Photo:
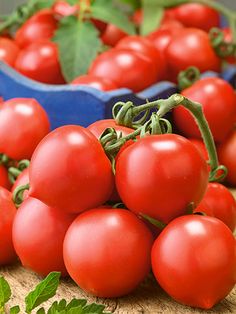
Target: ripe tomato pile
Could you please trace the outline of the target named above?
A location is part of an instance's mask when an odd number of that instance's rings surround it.
[[[16,263],[18,259],[24,267],[32,270],[41,276],[46,276],[53,271],[58,271],[64,276],[70,276],[81,289],[98,297],[109,298],[120,297],[130,293],[152,272],[158,284],[175,300],[183,304],[208,310],[226,297],[236,284],[236,241],[234,235],[236,224],[236,202],[229,188],[236,187],[236,135],[235,131],[236,115],[236,95],[232,86],[220,77],[191,77],[187,85],[180,84],[182,90],[166,99],[156,100],[137,106],[131,102],[119,102],[113,106],[113,118],[97,121],[85,128],[79,125],[65,125],[51,131],[48,115],[36,99],[14,98],[0,103],[0,266]],[[93,60],[87,72],[71,80],[70,84],[85,84],[106,91],[122,87],[138,92],[155,83],[166,79],[176,82],[180,71],[194,65],[201,73],[207,70],[220,71],[222,62],[213,47],[207,33],[212,27],[219,26],[219,13],[212,8],[198,4],[185,4],[165,10],[160,27],[146,36],[129,35],[115,25],[95,19],[90,20],[99,29],[101,41],[108,47]],[[8,36],[0,38],[0,58],[23,74],[37,81],[52,84],[65,83],[59,60],[57,44],[52,39],[62,19],[74,16],[81,8],[77,5],[70,5],[65,1],[56,1],[51,8],[38,11],[20,26],[12,39]],[[137,9],[130,18],[138,28],[143,22],[143,10]],[[225,30],[225,40],[231,42],[230,30]],[[165,116],[170,111],[173,128]],[[227,56],[227,61],[234,62],[233,56]]]

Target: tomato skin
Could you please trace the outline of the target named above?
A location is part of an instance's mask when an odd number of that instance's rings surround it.
[[[199,29],[193,28],[184,28],[179,30],[172,39],[167,48],[166,53],[169,69],[172,73],[173,77],[176,78],[179,72],[186,69],[190,66],[194,66],[198,68],[202,72],[209,70],[220,72],[221,61],[217,56],[211,46],[209,38],[207,33]]]
[[[6,189],[10,189],[11,185],[11,184],[8,177],[8,172],[6,168],[2,165],[0,163],[0,187],[2,187]]]
[[[223,142],[218,145],[217,150],[218,155],[220,163],[226,166],[228,170],[228,175],[227,173],[226,179],[227,183],[228,183],[233,186],[236,186],[236,161],[235,157],[236,145],[236,131],[233,131]]]
[[[33,155],[29,169],[30,187],[29,195],[40,200],[49,206],[63,210],[69,213],[78,213],[90,208],[101,205],[108,200],[113,188],[114,181],[111,164],[104,151],[100,143],[90,131],[80,126],[70,125],[63,126],[49,133],[40,143],[37,147]]]
[[[12,200],[12,195],[9,191],[4,188],[0,186],[0,265],[6,265],[11,263],[15,261],[16,259],[16,254],[13,246],[12,239],[12,226],[14,218],[16,213],[16,209],[14,204]]]
[[[18,45],[22,48],[24,48],[39,40],[48,40],[52,38],[57,28],[57,20],[54,18],[53,11],[49,9],[44,9],[39,11],[26,21],[17,31],[15,36],[15,40],[17,44]]]
[[[158,282],[167,293],[178,302],[194,307],[199,307],[203,309],[209,309],[221,300],[227,296],[236,283],[236,244],[235,239],[228,227],[219,220],[213,217],[207,217],[196,215],[189,215],[180,217],[172,221],[161,233],[154,243],[152,250],[152,268],[155,276]]]
[[[233,40],[232,35],[231,29],[228,27],[226,27],[222,29],[224,35],[224,39],[226,43],[232,43]],[[236,57],[234,56],[230,56],[226,58],[226,61],[231,64],[234,64],[235,66],[236,62]]]
[[[158,70],[153,65],[152,61],[148,58],[135,51],[131,51],[127,49],[112,49],[103,53],[95,59],[91,66],[89,70],[89,74],[97,76],[105,77],[111,80],[119,87],[125,87],[130,89],[135,92],[140,91],[148,87],[157,81],[158,75]],[[142,77],[142,80],[137,80],[137,77]]]
[[[128,34],[123,31],[124,30],[119,29],[116,25],[112,24],[107,24],[107,25],[101,37],[101,39],[105,45],[107,45],[113,47],[123,38],[127,36]]]
[[[42,40],[32,44],[21,51],[18,55],[15,65],[16,70],[27,77],[40,82],[48,84],[64,84],[65,81],[62,75],[60,66],[59,62],[58,49],[56,44],[52,42],[46,40]],[[44,74],[47,73],[47,75]]]
[[[116,183],[117,189],[122,200],[129,209],[137,214],[145,214],[165,223],[169,223],[173,219],[186,213],[188,205],[193,201],[196,207],[200,202],[205,192],[208,181],[207,164],[193,144],[183,137],[173,134],[164,134],[162,135],[154,135],[143,138],[127,148],[120,154],[116,164]],[[180,170],[180,164],[183,165]]]
[[[198,3],[186,3],[167,10],[166,11],[166,15],[170,18],[174,19],[182,23],[184,26],[198,28],[208,32],[212,27],[219,27],[220,25],[220,17],[218,12],[212,8],[209,7]]]
[[[134,290],[137,286],[146,276],[150,269],[150,254],[153,241],[151,233],[141,220],[129,211],[122,209],[104,209],[100,208],[90,210],[78,216],[68,230],[64,242],[64,258],[65,264],[70,275],[73,279],[82,289],[99,297],[116,297],[125,295]]]
[[[63,243],[66,232],[75,217],[64,213],[63,212],[47,206],[38,200],[33,198],[29,198],[24,201],[18,210],[14,220],[12,234],[14,247],[24,267],[29,268],[42,276],[45,276],[52,271],[60,271],[64,277],[67,273],[63,259]]]
[[[27,169],[24,169],[20,175],[18,176],[11,189],[12,194],[13,193],[17,187],[24,185],[29,184],[29,168],[25,168]],[[28,196],[29,191],[27,190],[25,190],[23,194],[23,200],[25,200]]]
[[[13,67],[14,67],[15,61],[20,50],[19,48],[13,40],[6,38],[0,37],[0,61],[3,61],[9,65]]]
[[[153,62],[153,66],[157,68],[158,69],[157,80],[159,81],[164,78],[166,70],[166,67],[165,60],[160,53],[153,45],[149,40],[143,37],[139,36],[126,36],[126,37],[120,40],[117,44],[115,48],[118,49],[129,49],[133,51],[136,51],[140,53],[148,58]]]
[[[0,108],[0,151],[15,160],[30,159],[34,150],[43,137],[49,132],[50,128],[49,120],[45,111],[35,99],[25,98],[14,98],[3,103]]]
[[[205,194],[202,201],[203,202],[211,209],[212,209],[213,215],[215,217],[219,219],[225,223],[231,230],[232,232],[235,230],[236,224],[236,202],[233,196],[229,190],[223,185],[219,183],[209,183]]]
[[[212,133],[215,141],[219,142],[223,141],[233,128],[236,120],[236,98],[232,86],[227,82],[222,79],[214,77],[209,78],[203,78],[196,82],[190,87],[182,91],[182,94],[186,97],[202,104],[203,111]],[[201,138],[201,135],[196,123],[190,113],[183,107],[181,106],[175,108],[173,112],[174,122],[181,133],[188,137],[197,138]]]
[[[213,211],[213,209],[207,205],[208,204],[204,201],[204,197],[201,202],[199,204],[193,211],[193,213],[201,213],[211,217],[215,217]]]
[[[91,75],[81,75],[73,80],[71,83],[73,85],[87,85],[99,90],[104,91],[108,91],[117,89],[117,86],[110,80],[105,78],[93,76]]]

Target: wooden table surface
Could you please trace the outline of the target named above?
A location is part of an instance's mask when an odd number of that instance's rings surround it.
[[[230,295],[210,310],[206,311],[184,306],[174,301],[160,288],[154,279],[150,276],[147,280],[130,295],[122,298],[114,299],[102,299],[91,296],[83,291],[70,279],[62,280],[59,287],[57,295],[54,299],[58,300],[64,298],[68,301],[74,297],[79,298],[86,298],[89,302],[93,302],[105,304],[107,311],[117,314],[165,314],[170,313],[177,314],[208,313],[226,314],[227,313],[236,313],[236,286]],[[30,271],[25,269],[19,265],[14,265],[14,266],[2,268],[0,270],[0,274],[6,278],[12,289],[12,298],[8,305],[12,306],[17,304],[22,305],[22,314],[24,307],[24,298],[29,291],[33,289],[40,279],[37,275]],[[50,304],[53,302],[51,301],[45,304]],[[236,197],[236,190],[233,192]]]

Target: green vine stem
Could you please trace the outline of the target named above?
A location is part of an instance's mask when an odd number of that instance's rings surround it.
[[[8,176],[11,183],[14,184],[17,178],[22,172],[25,169],[29,167],[30,161],[26,159],[25,159],[18,162],[17,167],[16,166],[12,167],[14,166],[8,168]]]
[[[188,67],[186,70],[179,72],[178,77],[178,87],[181,92],[184,88],[185,89],[189,87],[200,78],[200,72],[198,68],[191,66],[192,67]]]
[[[15,204],[15,205],[17,208],[22,204],[23,200],[23,195],[26,190],[29,190],[30,187],[29,184],[24,185],[20,186],[19,186],[14,190],[12,199]]]

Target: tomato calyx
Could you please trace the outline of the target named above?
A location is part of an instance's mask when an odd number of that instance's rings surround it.
[[[8,173],[9,179],[12,184],[14,184],[17,178],[22,172],[25,169],[29,167],[30,163],[30,161],[26,159],[22,159],[24,160],[19,161],[16,166],[9,167],[8,169]]]
[[[182,91],[182,90],[187,88],[189,87],[198,80],[199,80],[200,76],[200,72],[198,68],[193,66],[189,67],[186,70],[179,72],[178,77],[178,89]]]
[[[141,212],[140,216],[144,219],[150,223],[154,226],[158,228],[158,229],[162,231],[167,225],[168,224],[164,223],[163,222],[153,218],[145,214],[142,214]]]
[[[16,208],[19,208],[22,203],[24,199],[23,195],[25,191],[30,189],[29,183],[24,185],[19,186],[14,190],[12,198],[14,203],[15,203]]]
[[[218,28],[212,28],[209,33],[209,37],[211,44],[214,49],[216,53],[220,58],[224,58],[228,57],[235,56],[236,52],[236,43],[230,42],[225,41],[223,31]]]

